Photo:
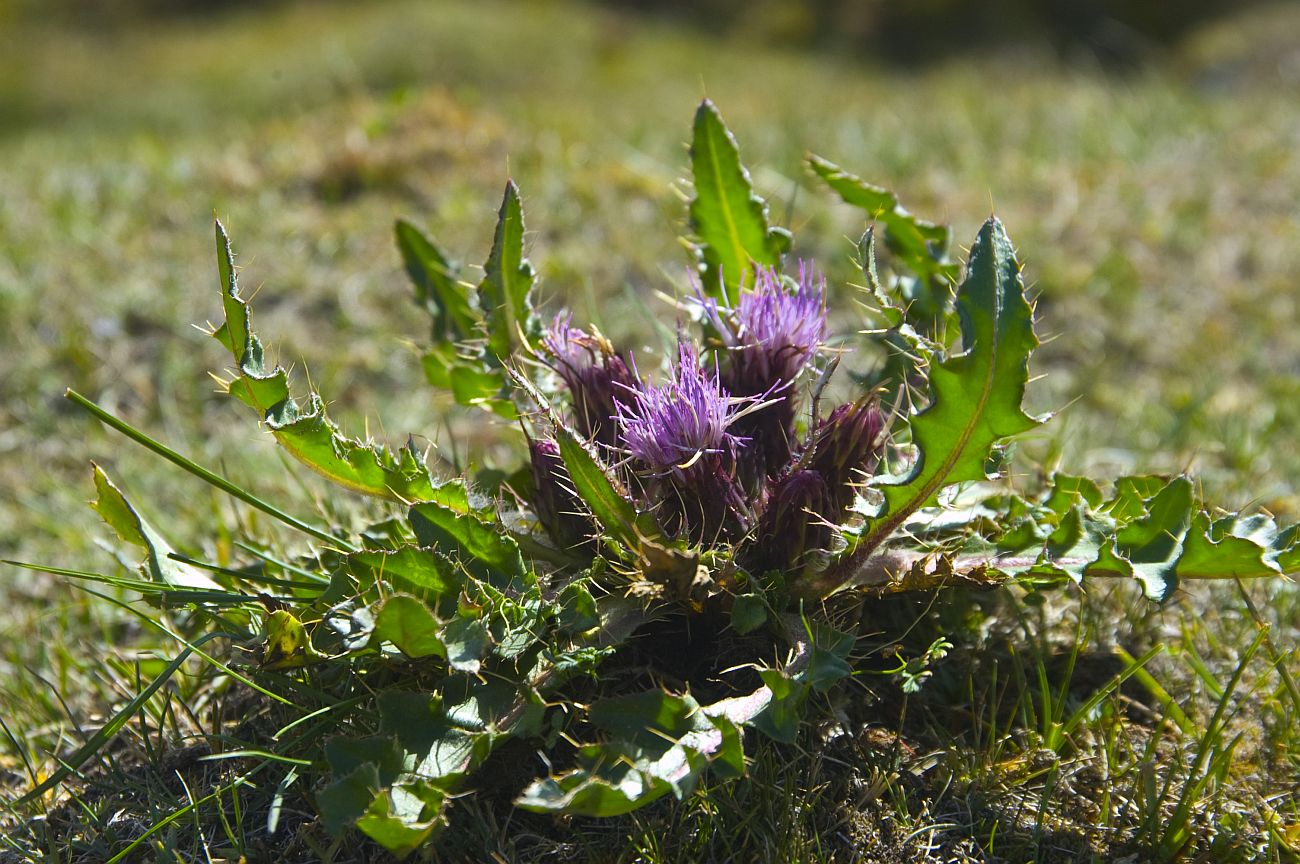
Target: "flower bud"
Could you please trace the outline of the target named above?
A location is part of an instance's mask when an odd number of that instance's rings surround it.
[[[570,477],[555,441],[548,439],[530,441],[530,458],[535,492],[533,504],[536,515],[547,532],[560,547],[570,549],[581,545],[590,539],[591,525],[583,515],[586,507],[573,490]]]
[[[811,441],[811,451],[803,461],[806,466],[817,472],[826,482],[833,506],[825,515],[833,522],[842,521],[854,499],[857,489],[878,467],[884,448],[885,418],[874,395],[838,406],[817,427]]]
[[[571,395],[574,426],[585,437],[612,448],[619,441],[616,418],[616,398],[623,390],[636,386],[636,380],[623,359],[605,337],[597,331],[588,332],[571,326],[571,319],[567,314],[556,317],[542,339],[543,346],[550,357],[551,367],[565,383]]]
[[[829,548],[835,528],[826,518],[836,508],[830,489],[821,475],[816,470],[796,469],[786,474],[773,484],[767,504],[760,518],[749,567],[758,574],[773,569],[786,570],[800,563],[807,552]]]

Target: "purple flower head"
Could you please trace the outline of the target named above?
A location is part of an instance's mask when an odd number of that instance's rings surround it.
[[[745,442],[728,430],[737,417],[737,404],[721,386],[718,373],[704,371],[694,346],[680,341],[678,362],[669,380],[664,385],[627,388],[625,396],[617,400],[622,442],[628,453],[645,466],[652,475],[686,481],[706,456],[721,456],[730,460]]]
[[[622,445],[635,467],[650,478],[665,526],[673,533],[685,533],[699,543],[743,530],[747,508],[735,476],[736,453],[744,447],[747,440],[729,431],[739,414],[737,401],[722,388],[716,368],[710,373],[702,367],[696,349],[687,342],[679,342],[678,361],[667,383],[628,388],[617,403]]]
[[[571,317],[566,313],[557,316],[542,337],[543,347],[550,356],[550,365],[565,383],[571,394],[575,427],[585,436],[607,446],[617,445],[616,401],[620,390],[635,386],[636,380],[623,359],[604,336],[594,329],[590,332],[571,326]]]
[[[754,289],[742,293],[734,307],[721,306],[713,299],[701,299],[705,317],[722,343],[722,383],[733,395],[766,400],[770,404],[749,414],[738,423],[737,431],[755,442],[742,458],[741,472],[748,487],[757,488],[765,478],[780,474],[790,462],[795,432],[796,381],[822,344],[826,334],[825,281],[810,264],[800,263],[798,282],[792,291],[773,267],[758,269]]]
[[[838,522],[852,503],[856,490],[878,467],[884,447],[886,420],[875,397],[869,396],[853,402],[838,406],[818,426],[811,443],[811,451],[805,459],[808,466],[826,479],[834,504],[834,512],[825,515]]]
[[[824,341],[826,332],[825,279],[807,262],[800,262],[798,282],[791,292],[775,268],[759,268],[753,289],[742,293],[734,307],[721,306],[714,300],[703,300],[705,313],[722,341],[730,361],[723,381],[735,395],[756,396],[778,391],[791,386]]]

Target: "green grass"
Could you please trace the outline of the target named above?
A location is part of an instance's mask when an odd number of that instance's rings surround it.
[[[797,255],[817,257],[840,282],[852,277],[845,240],[862,226],[801,172],[806,147],[898,192],[914,212],[950,221],[963,239],[995,208],[1019,244],[1050,341],[1036,356],[1035,407],[1070,406],[1017,464],[1094,471],[1195,469],[1212,501],[1299,517],[1300,285],[1300,108],[1292,92],[1297,14],[1280,6],[1205,33],[1166,65],[1124,80],[1057,66],[1031,52],[908,71],[696,35],[564,3],[479,2],[291,6],[97,37],[17,23],[0,36],[0,110],[17,120],[0,129],[0,322],[0,557],[110,571],[109,532],[87,507],[90,459],[106,464],[178,546],[224,564],[239,557],[232,534],[273,531],[268,522],[105,431],[59,396],[70,385],[246,488],[301,513],[356,513],[314,478],[284,471],[275,447],[205,377],[222,364],[219,345],[189,326],[218,316],[209,222],[216,210],[238,240],[245,284],[260,285],[259,325],[282,360],[307,370],[346,427],[425,436],[447,457],[490,465],[502,458],[509,432],[427,396],[410,342],[421,340],[390,233],[395,215],[416,217],[462,260],[481,262],[506,174],[524,189],[534,259],[554,309],[565,301],[617,338],[658,346],[646,314],[669,318],[652,293],[680,284],[686,261],[677,243],[690,111],[704,93],[720,104],[776,217],[795,230]],[[569,848],[573,860],[849,860],[857,847],[871,860],[1072,860],[1182,843],[1205,860],[1292,860],[1299,845],[1297,710],[1273,659],[1299,676],[1296,590],[1281,583],[1250,588],[1259,621],[1233,585],[1201,586],[1154,610],[1129,586],[1110,586],[1032,606],[1009,593],[884,609],[863,646],[865,668],[886,668],[897,639],[914,655],[941,631],[962,635],[921,693],[904,698],[890,678],[865,674],[797,751],[756,743],[750,780],[610,824],[511,817],[489,800],[464,805],[455,833],[465,858],[484,845],[508,860],[542,860]],[[130,698],[177,646],[63,581],[5,567],[0,635],[0,770],[14,793],[48,773]],[[192,664],[89,769],[72,804],[51,801],[45,822],[7,821],[10,848],[60,861],[103,860],[187,800],[211,794],[252,763],[172,762],[234,714],[238,699]],[[263,836],[267,782],[259,777],[162,826],[152,838],[184,859],[281,848],[303,859],[357,860],[356,844],[338,846],[287,802],[283,846]],[[1164,648],[1120,685],[1116,645],[1133,657]],[[1263,622],[1272,638],[1242,664]]]

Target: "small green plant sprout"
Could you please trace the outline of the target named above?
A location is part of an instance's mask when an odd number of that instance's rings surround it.
[[[1009,444],[1045,421],[1023,409],[1036,330],[1015,250],[1001,221],[987,219],[962,264],[950,257],[950,231],[912,216],[894,196],[813,155],[809,171],[867,218],[859,247],[861,321],[827,308],[833,294],[816,263],[791,257],[791,233],[773,225],[716,107],[706,100],[696,113],[689,156],[694,185],[685,240],[697,269],[678,309],[678,342],[661,369],[560,310],[540,311],[537,275],[525,256],[522,195],[508,182],[482,278],[475,281],[412,222],[396,223],[397,248],[432,327],[420,360],[432,386],[519,425],[518,470],[437,477],[417,450],[349,437],[329,418],[322,395],[292,396],[288,372],[269,361],[239,282],[226,229],[215,225],[222,321],[213,333],[232,363],[221,387],[250,409],[288,454],[346,490],[387,501],[386,517],[360,531],[300,519],[176,453],[75,393],[70,398],[137,442],[304,535],[301,555],[281,556],[249,535],[244,564],[228,568],[180,557],[97,467],[95,509],[144,559],[137,574],[102,578],[165,609],[184,650],[140,696],[145,699],[193,656],[263,700],[275,729],[239,752],[261,752],[259,784],[297,783],[325,827],[338,834],[356,830],[400,856],[435,842],[461,798],[489,783],[505,784],[519,809],[609,817],[746,771],[746,735],[794,741],[806,710],[853,675],[857,617],[838,614],[902,592],[1022,585],[1039,590],[1104,578],[1132,579],[1150,601],[1166,602],[1185,580],[1276,577],[1300,571],[1300,534],[1261,515],[1214,514],[1198,501],[1190,478],[1141,475],[1101,483],[1057,473],[1030,495],[996,482]],[[908,692],[918,689],[953,644],[943,637],[891,672]],[[120,724],[117,720],[27,795],[39,796],[83,764]],[[856,376],[834,374],[848,351],[875,366]]]
[[[902,691],[909,694],[919,692],[927,681],[933,674],[933,667],[946,656],[954,646],[947,638],[939,637],[932,642],[921,655],[911,658],[904,658],[902,647],[895,647],[894,655],[898,662],[898,666],[883,670],[882,674],[888,675],[897,679]]]

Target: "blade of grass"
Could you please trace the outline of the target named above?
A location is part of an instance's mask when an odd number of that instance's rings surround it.
[[[136,592],[148,596],[161,596],[169,601],[237,605],[258,603],[258,597],[238,593],[196,588],[171,588],[163,583],[112,576],[86,571],[76,570],[5,559],[1,563],[20,568],[83,581],[88,581]]]
[[[1257,628],[1264,637],[1264,644],[1272,664],[1282,680],[1296,714],[1300,717],[1300,691],[1283,655],[1278,652],[1271,638],[1271,626],[1261,615],[1249,594],[1241,578],[1239,578],[1235,580],[1241,597]]]
[[[90,413],[106,425],[123,434],[160,456],[208,483],[291,527],[347,552],[357,551],[357,547],[345,540],[295,517],[256,496],[217,474],[201,466],[152,438],[140,430],[113,415],[86,397],[68,388],[64,396]]]
[[[1196,729],[1195,725],[1173,698],[1152,674],[1140,667],[1132,675],[1148,692],[1159,700],[1161,709],[1183,733],[1189,736],[1195,734]],[[1137,662],[1129,652],[1119,646],[1115,646],[1113,652],[1129,666]]]
[[[1159,860],[1174,860],[1186,845],[1187,826],[1194,798],[1204,787],[1211,774],[1207,767],[1207,762],[1216,763],[1222,759],[1225,752],[1230,753],[1233,746],[1216,751],[1215,743],[1221,739],[1224,728],[1224,717],[1231,699],[1249,664],[1263,644],[1268,630],[1260,630],[1251,644],[1242,655],[1227,685],[1223,687],[1214,712],[1197,747],[1196,754],[1174,811],[1163,823],[1164,830],[1158,845]],[[1172,778],[1171,774],[1160,800],[1165,800]]]
[[[111,718],[80,748],[66,760],[62,760],[59,768],[45,780],[16,800],[14,804],[19,807],[41,796],[70,776],[113,738],[137,711],[159,690],[196,650],[198,646],[216,638],[219,634],[212,633],[204,635],[191,646],[186,647],[153,681]]]
[[[1163,645],[1157,645],[1146,652],[1136,660],[1127,664],[1125,669],[1115,675],[1094,693],[1061,727],[1060,736],[1064,738],[1072,734],[1089,715],[1125,681],[1134,675],[1155,657],[1165,650]]]
[[[209,654],[201,650],[198,646],[213,637],[221,636],[230,639],[232,635],[221,630],[206,634],[196,643],[192,643],[159,621],[119,600],[89,589],[83,589],[90,594],[115,605],[156,629],[198,655],[204,661],[248,687],[280,703],[294,707],[300,707],[291,700],[258,684]]]
[[[307,582],[299,582],[275,578],[258,573],[254,573],[225,567],[189,557],[180,553],[172,552],[168,557],[173,560],[210,572],[251,583],[283,588],[291,590],[295,589],[320,591],[324,583],[318,580]]]

